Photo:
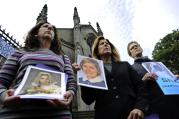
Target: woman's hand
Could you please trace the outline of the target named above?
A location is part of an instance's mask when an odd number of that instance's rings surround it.
[[[144,118],[144,114],[141,110],[137,109],[133,109],[130,113],[127,119],[143,119]]]
[[[3,101],[3,105],[6,106],[13,106],[18,105],[18,104],[20,101],[20,97],[18,96],[13,96],[14,94],[14,89],[10,89],[6,91],[5,91],[3,95],[4,95],[3,99],[4,97]]]
[[[179,74],[174,75],[177,77],[175,78],[179,78]]]
[[[174,75],[176,76],[175,82],[176,81],[178,81],[179,79],[179,74]]]
[[[146,73],[142,79],[143,80],[153,80],[153,81],[157,79],[157,75],[153,73]]]
[[[64,100],[55,99],[47,100],[48,102],[49,103],[54,106],[69,106],[71,103],[73,99],[73,96],[72,92],[68,91],[64,94]]]
[[[72,66],[74,71],[77,71],[81,69],[79,64],[75,63],[73,63]]]

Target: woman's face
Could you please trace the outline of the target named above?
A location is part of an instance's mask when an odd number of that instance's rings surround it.
[[[54,38],[54,29],[52,25],[48,23],[45,23],[42,25],[41,26],[39,29],[38,33],[38,37],[42,39],[47,39],[52,41]]]
[[[99,41],[98,48],[98,52],[100,56],[104,55],[111,54],[111,47],[108,41],[104,39],[103,39]]]
[[[97,69],[95,65],[95,64],[88,62],[90,63],[87,62],[83,64],[82,69],[84,73],[85,73],[87,78],[90,79],[97,77],[98,73]]]
[[[41,76],[39,82],[40,80],[40,84],[45,85],[49,85],[50,82],[49,77],[48,75],[43,75]]]

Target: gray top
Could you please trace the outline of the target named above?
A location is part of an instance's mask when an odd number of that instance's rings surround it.
[[[104,63],[104,66],[110,73],[112,69],[112,64],[110,63]]]
[[[67,84],[67,90],[69,90],[74,93],[76,92],[76,81],[74,78],[74,74],[72,68],[71,63],[67,55],[61,56],[57,55],[51,51],[49,50],[39,50],[37,51],[30,52],[22,51],[16,51],[13,55],[9,57],[5,63],[0,71],[0,102],[2,102],[3,98],[4,91],[10,88],[16,89],[21,81],[24,75],[27,68],[27,66],[31,65],[34,66],[38,66],[38,64],[42,64],[47,66],[58,71],[63,72],[68,75]],[[0,119],[25,118],[40,118],[38,117],[44,118],[42,119],[47,118],[54,119],[54,117],[58,117],[60,118],[66,116],[68,117],[65,119],[70,119],[70,112],[69,107],[63,106],[56,106],[56,107],[49,105],[45,99],[38,100],[30,99],[20,99],[20,104],[18,103],[11,107],[3,106],[0,110]]]

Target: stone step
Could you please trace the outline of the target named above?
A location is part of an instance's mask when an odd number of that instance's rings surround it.
[[[72,113],[73,117],[73,119],[94,119],[94,111],[77,111],[79,112],[74,112]]]

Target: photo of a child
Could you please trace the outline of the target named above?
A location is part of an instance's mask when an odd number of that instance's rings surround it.
[[[18,88],[16,89],[15,94],[15,95],[19,95],[22,98],[31,98],[38,99],[36,98],[45,99],[50,99],[57,98],[61,99],[65,98],[63,96],[66,90],[66,80],[65,75],[63,72],[59,72],[42,68],[37,67],[33,66],[29,66],[26,71],[22,81],[21,82]]]
[[[29,94],[40,93],[50,94],[54,93],[59,94],[61,93],[61,89],[59,85],[57,85],[57,82],[53,80],[53,79],[50,73],[43,72],[39,72],[35,80],[31,83],[31,87],[27,89],[27,93]]]

